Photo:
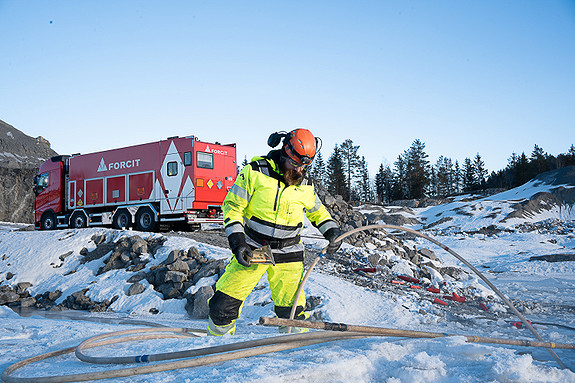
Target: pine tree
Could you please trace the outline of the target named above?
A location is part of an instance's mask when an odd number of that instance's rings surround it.
[[[454,166],[453,177],[453,181],[452,185],[453,189],[453,193],[457,194],[461,193],[463,189],[462,182],[463,177],[462,176],[462,172],[458,161],[457,159]]]
[[[429,162],[427,159],[428,155],[424,151],[425,147],[424,143],[417,138],[412,144],[412,145],[406,153],[406,169],[408,193],[408,198],[413,199],[419,199],[424,197],[426,189],[429,184]]]
[[[313,161],[308,170],[311,176],[315,182],[321,184],[325,184],[326,178],[326,166],[324,162],[323,157],[320,151],[318,151]]]
[[[407,173],[407,168],[406,161],[404,158],[404,154],[400,154],[394,164],[395,166],[393,183],[392,190],[392,200],[399,200],[408,198]]]
[[[359,145],[354,145],[352,139],[346,139],[340,146],[342,161],[344,168],[344,172],[346,180],[346,186],[350,192],[350,199],[351,197],[351,193],[353,189],[354,180],[356,180],[359,175],[359,166],[360,158],[358,154]]]
[[[530,178],[529,165],[529,161],[527,157],[523,151],[522,154],[517,158],[517,162],[515,168],[515,176],[513,184],[513,187],[516,187],[522,185],[527,182]]]
[[[472,191],[476,189],[475,176],[475,169],[472,162],[470,158],[465,158],[463,167],[462,172],[462,186],[464,192],[468,192]]]
[[[376,195],[378,202],[383,203],[387,203],[391,202],[392,198],[392,190],[393,180],[394,176],[392,171],[389,166],[384,167],[381,163],[378,172],[375,177],[375,189]]]
[[[531,170],[529,179],[530,178],[534,177],[539,174],[551,170],[548,163],[548,159],[549,155],[544,152],[542,148],[535,144],[534,149],[531,155],[530,160],[532,172]]]
[[[383,164],[380,164],[378,171],[375,176],[375,190],[377,201],[382,204],[385,200],[386,194],[385,196],[384,181],[384,174],[385,170],[383,166]]]
[[[344,171],[340,148],[336,144],[333,151],[328,160],[326,168],[326,172],[328,176],[327,188],[329,192],[333,195],[339,195],[344,198],[349,198],[349,192],[346,186],[345,176]]]
[[[485,189],[486,182],[486,178],[488,173],[487,169],[485,169],[485,165],[479,153],[477,153],[474,159],[473,165],[474,169],[474,188],[477,189],[482,188],[480,189]]]
[[[565,166],[568,166],[575,165],[575,146],[572,144],[569,149],[565,156],[564,154],[565,160]]]
[[[444,197],[453,193],[456,188],[454,184],[456,182],[454,179],[454,171],[451,159],[440,156],[434,168],[435,170],[435,181],[436,197]]]
[[[340,145],[341,158],[346,179],[346,187],[348,191],[346,201],[350,201],[352,196],[353,184],[353,180],[359,175],[360,169],[360,159],[358,153],[359,145],[353,145],[353,141],[351,139],[347,139]]]
[[[437,173],[436,167],[431,167],[429,179],[430,181],[428,188],[428,190],[427,195],[431,197],[438,197],[439,195],[439,187]]]
[[[359,175],[357,185],[358,183],[358,195],[361,202],[372,202],[372,190],[367,163],[364,156],[362,156],[359,163]]]

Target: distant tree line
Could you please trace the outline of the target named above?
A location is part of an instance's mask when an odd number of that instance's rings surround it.
[[[566,166],[575,165],[575,148],[572,144],[567,153],[563,153],[556,156],[546,153],[536,144],[531,154],[528,158],[525,153],[518,154],[513,153],[509,159],[507,167],[496,172],[492,172],[488,181],[488,187],[505,188],[512,188],[523,184],[539,174],[548,171],[562,168]]]
[[[404,199],[439,198],[465,193],[477,192],[490,188],[500,188],[507,189],[519,186],[543,172],[575,164],[575,148],[572,144],[568,152],[554,156],[545,152],[537,144],[529,157],[523,153],[519,155],[513,153],[506,168],[489,174],[484,162],[480,154],[465,159],[462,164],[447,157],[440,156],[435,164],[431,164],[425,150],[425,144],[417,138],[408,149],[398,156],[392,167],[381,164],[374,178],[370,178],[365,157],[359,154],[359,146],[350,139],[346,139],[342,144],[336,144],[326,162],[320,150],[309,170],[316,183],[321,183],[332,195],[341,195],[345,201],[383,203]]]

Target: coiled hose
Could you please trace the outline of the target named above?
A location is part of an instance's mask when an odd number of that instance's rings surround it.
[[[170,353],[121,357],[89,357],[82,352],[86,349],[107,345],[138,340],[170,338],[189,338],[190,333],[205,332],[205,330],[200,330],[181,328],[155,328],[120,331],[101,335],[89,339],[83,342],[78,346],[47,353],[20,361],[10,366],[3,371],[1,376],[2,382],[15,383],[59,383],[106,379],[131,376],[194,367],[296,348],[337,340],[361,338],[371,335],[367,334],[332,332],[334,331],[304,333],[278,336],[256,340]],[[104,364],[115,363],[120,364],[149,362],[181,358],[189,358],[175,361],[153,364],[146,364],[141,366],[84,373],[52,376],[26,377],[19,377],[11,375],[17,370],[29,364],[43,360],[67,354],[73,352],[82,360],[92,363]]]

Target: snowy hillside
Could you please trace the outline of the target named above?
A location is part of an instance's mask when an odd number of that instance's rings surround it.
[[[25,290],[31,298],[59,290],[53,304],[71,303],[70,297],[80,291],[91,302],[108,301],[105,312],[70,311],[22,311],[22,316],[11,310],[19,304],[0,305],[0,371],[18,361],[32,356],[75,346],[87,338],[107,332],[158,325],[206,329],[206,319],[193,319],[186,307],[186,299],[165,299],[169,293],[145,279],[136,279],[143,289],[131,294],[135,274],[151,272],[165,266],[176,251],[195,248],[206,264],[226,261],[231,254],[227,249],[176,236],[105,229],[87,229],[44,232],[17,231],[18,225],[0,224],[0,300]],[[510,218],[519,203],[531,202],[534,196],[556,191],[559,186],[536,181],[502,194],[472,200],[462,197],[442,206],[414,209],[402,209],[402,213],[423,223],[412,227],[424,231],[468,260],[513,301],[546,341],[573,344],[575,337],[575,262],[530,261],[531,257],[553,255],[573,255],[575,251],[575,218],[569,205]],[[198,367],[113,379],[119,382],[394,382],[575,382],[575,372],[561,369],[544,348],[465,343],[465,337],[457,337],[422,339],[379,337],[338,341]],[[375,271],[353,267],[366,265],[373,257],[374,249],[358,249],[346,244],[341,254],[354,258],[347,269],[329,259],[322,260],[306,285],[306,295],[316,303],[311,312],[316,320],[399,329],[512,339],[536,340],[528,330],[510,325],[518,320],[477,276],[465,272],[456,277],[436,275],[436,279],[401,284],[400,276],[409,275],[410,264],[390,254],[390,270],[378,265]],[[219,338],[208,337],[158,340],[100,347],[89,352],[94,355],[139,355],[212,346],[277,336],[277,328],[258,326],[259,317],[274,315],[267,282],[264,278],[245,303],[236,336]],[[16,376],[32,377],[102,371],[124,367],[86,364],[69,354],[36,363],[17,371]],[[158,248],[141,252],[136,260],[125,257],[130,267],[110,268],[107,256],[95,257],[96,238],[105,238],[106,243],[119,243],[137,235],[149,243],[162,243]],[[433,249],[443,267],[466,269],[452,256],[422,239],[404,238],[406,247]],[[318,252],[326,243],[312,227],[306,229],[304,241],[309,252]],[[188,295],[214,283],[218,276],[206,274],[185,286]],[[575,371],[575,350],[555,350],[565,366]],[[465,303],[448,299],[454,292],[466,298]],[[436,284],[441,293],[428,292],[426,283]],[[443,300],[447,305],[433,303],[436,298]],[[498,230],[481,231],[492,225]]]
[[[575,167],[569,167],[545,173],[519,187],[500,193],[484,197],[473,195],[466,195],[450,198],[448,202],[437,206],[432,206],[425,208],[409,208],[389,207],[363,210],[372,213],[380,211],[385,214],[396,215],[401,215],[404,222],[413,223],[413,228],[424,229],[432,229],[436,232],[451,233],[472,232],[487,228],[497,231],[514,229],[518,226],[549,220],[564,222],[575,221]]]

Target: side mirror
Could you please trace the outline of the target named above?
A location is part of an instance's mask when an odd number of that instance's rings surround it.
[[[38,191],[37,187],[38,185],[37,186],[38,180],[38,176],[36,176],[38,175],[34,176],[33,184],[32,188],[36,196],[37,195],[39,194]]]

